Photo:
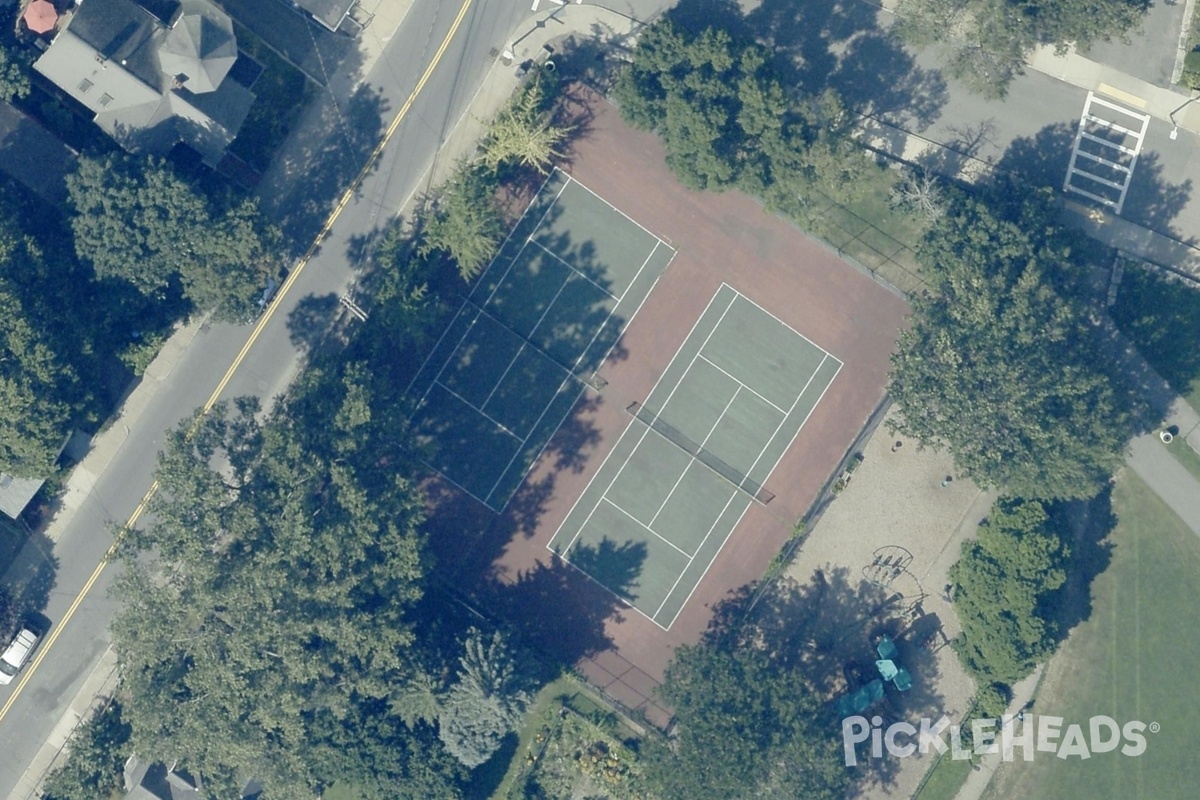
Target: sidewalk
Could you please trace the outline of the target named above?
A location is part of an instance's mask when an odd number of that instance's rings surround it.
[[[1004,763],[1001,752],[980,756],[975,766],[955,796],[955,800],[979,800],[984,794],[996,770]],[[1013,717],[1032,701],[1045,665],[1039,665],[1035,671],[1012,687],[1013,697],[1006,713]],[[1016,723],[1016,719],[1011,719],[1002,726],[1002,730],[1011,730]]]
[[[1159,87],[1128,75],[1116,69],[1078,55],[1072,47],[1064,56],[1055,55],[1054,46],[1044,46],[1033,53],[1027,61],[1028,67],[1078,87],[1104,95],[1123,104],[1159,119],[1174,123],[1181,129],[1200,134],[1200,112],[1192,94],[1180,89]]]

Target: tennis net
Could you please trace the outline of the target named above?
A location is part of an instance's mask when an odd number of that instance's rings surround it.
[[[742,491],[750,495],[757,502],[766,506],[776,496],[756,482],[686,436],[677,428],[666,422],[656,413],[647,409],[641,403],[635,402],[626,407],[626,411],[655,432],[706,466],[715,473]]]
[[[587,371],[579,372],[563,363],[507,324],[485,308],[467,297],[463,297],[463,304],[476,312],[477,316],[484,316],[519,339],[530,349],[536,352],[596,392],[602,391],[607,385],[607,381],[595,371]]]

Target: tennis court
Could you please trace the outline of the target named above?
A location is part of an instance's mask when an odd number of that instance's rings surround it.
[[[723,283],[646,399],[629,407],[629,423],[548,545],[551,550],[599,582],[665,630],[669,628],[752,503],[769,503],[773,496],[765,486],[775,468],[841,368],[841,362],[728,285]]]
[[[413,431],[426,450],[430,466],[452,483],[495,511],[503,510],[548,442],[586,390],[601,390],[605,381],[596,373],[672,258],[675,250],[563,172],[556,170],[541,188],[489,266],[468,295],[410,385],[408,393],[422,392],[413,417]]]

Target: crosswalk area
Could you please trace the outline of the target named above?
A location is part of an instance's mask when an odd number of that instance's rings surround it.
[[[1150,115],[1132,110],[1097,96],[1089,91],[1081,116],[1064,183],[1064,191],[1079,195],[1110,208],[1117,214],[1121,213],[1128,189],[1133,176],[1149,123]]]

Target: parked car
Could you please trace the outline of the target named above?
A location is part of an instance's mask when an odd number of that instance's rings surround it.
[[[41,635],[28,626],[24,626],[18,633],[0,657],[0,685],[8,684],[18,675],[20,671],[29,660],[34,650],[41,639]]]

